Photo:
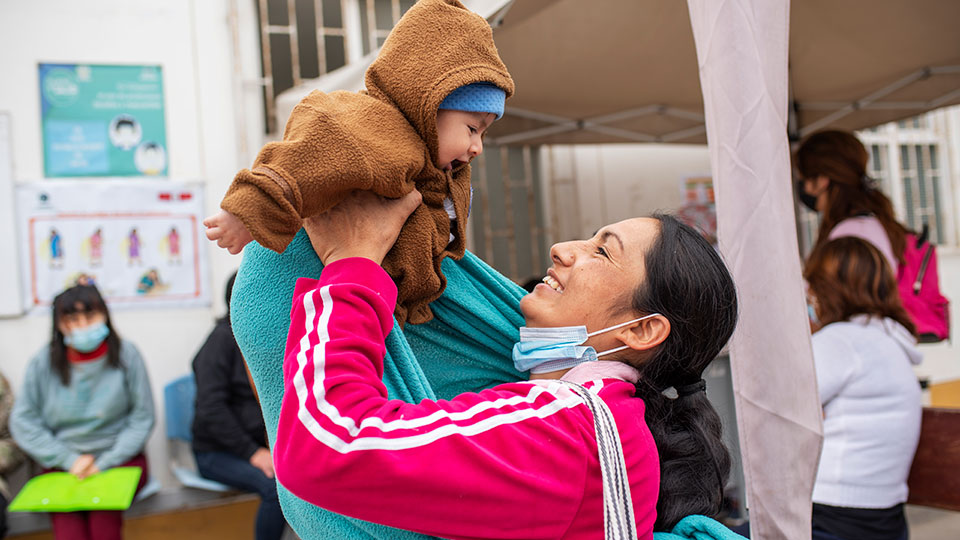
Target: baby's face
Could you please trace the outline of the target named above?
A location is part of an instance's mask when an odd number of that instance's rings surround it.
[[[444,170],[451,170],[463,163],[467,163],[482,152],[483,148],[482,137],[486,130],[497,117],[494,113],[473,112],[442,109],[437,114],[438,153],[436,166]]]

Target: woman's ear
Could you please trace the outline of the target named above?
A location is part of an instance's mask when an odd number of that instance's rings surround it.
[[[615,336],[618,339],[631,349],[640,351],[649,350],[659,345],[666,340],[670,333],[671,327],[669,320],[660,314],[657,314],[649,318],[639,321],[635,324],[620,329]]]

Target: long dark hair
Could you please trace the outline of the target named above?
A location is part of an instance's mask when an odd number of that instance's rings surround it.
[[[814,250],[828,241],[830,232],[839,222],[852,217],[869,214],[874,216],[882,225],[891,243],[893,251],[901,263],[905,245],[905,233],[909,231],[896,220],[891,200],[873,186],[873,181],[865,174],[869,155],[865,147],[852,133],[836,130],[827,130],[812,134],[802,143],[794,156],[798,171],[804,179],[812,179],[822,175],[830,180],[827,193],[828,206],[822,217]]]
[[[77,285],[63,291],[54,299],[52,308],[53,318],[52,337],[50,347],[50,360],[53,371],[57,373],[64,387],[69,385],[71,376],[70,364],[67,355],[67,347],[64,341],[64,335],[59,328],[61,319],[65,316],[80,312],[99,312],[105,316],[105,323],[109,331],[106,341],[108,345],[107,358],[107,365],[116,368],[122,368],[120,357],[121,342],[111,323],[110,315],[104,300],[95,286],[91,285]]]
[[[914,323],[903,307],[900,297],[896,279],[883,255],[870,243],[855,237],[842,237],[830,241],[813,251],[805,267],[804,276],[816,301],[816,312],[822,326],[835,322],[848,321],[854,315],[863,314],[893,319],[915,334],[916,330]]]
[[[712,516],[719,512],[731,462],[729,452],[722,440],[722,422],[704,392],[695,392],[674,398],[664,395],[665,390],[699,382],[704,370],[719,353],[732,335],[738,316],[738,302],[733,279],[717,252],[697,231],[671,216],[658,214],[652,217],[659,221],[660,234],[645,255],[646,280],[632,296],[632,308],[641,313],[659,313],[669,320],[671,329],[667,338],[637,367],[642,375],[637,384],[637,396],[643,399],[646,405],[645,420],[654,438],[660,458],[661,477],[655,531],[669,531],[683,517],[693,514]]]

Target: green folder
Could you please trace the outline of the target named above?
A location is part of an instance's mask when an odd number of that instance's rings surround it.
[[[117,467],[81,480],[67,472],[53,472],[37,476],[28,481],[9,505],[8,510],[12,512],[66,512],[96,510],[126,510],[131,505],[141,474],[140,467]]]

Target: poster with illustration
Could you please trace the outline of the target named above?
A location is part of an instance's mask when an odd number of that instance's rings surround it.
[[[205,259],[201,254],[207,248],[202,223],[203,215],[202,190],[199,184],[148,181],[133,183],[115,180],[51,181],[25,183],[17,186],[16,199],[18,214],[25,309],[45,313],[54,297],[65,288],[77,283],[95,283],[113,307],[199,306],[209,304]]]
[[[167,158],[162,70],[159,66],[55,64],[42,63],[38,65],[44,153],[44,168],[46,177],[163,176],[167,175]]]
[[[696,229],[712,244],[717,245],[717,219],[715,198],[712,177],[708,176],[696,176],[683,179],[681,183],[684,195],[684,203],[676,212],[677,217],[685,223]]]

